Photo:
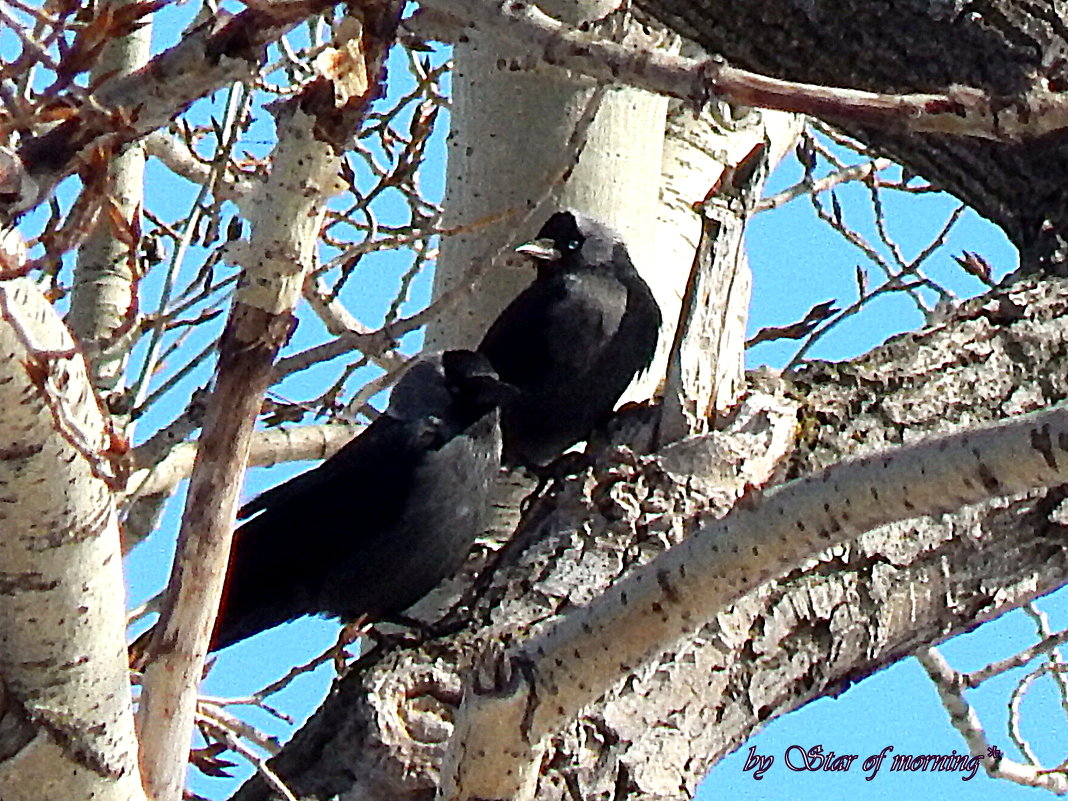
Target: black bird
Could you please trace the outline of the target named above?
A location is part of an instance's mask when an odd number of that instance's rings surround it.
[[[500,438],[496,406],[515,392],[499,380],[484,356],[470,351],[449,351],[418,362],[397,382],[387,411],[323,464],[259,495],[238,511],[241,519],[260,513],[236,530],[221,605],[209,649],[215,651],[297,617],[317,613],[349,622],[394,616],[415,603],[460,566],[481,528],[489,488],[500,467]]]
[[[502,311],[479,345],[502,380],[519,389],[518,396],[502,407],[503,461],[508,466],[522,465],[533,468],[545,465],[575,443],[588,438],[593,429],[604,422],[635,375],[650,366],[657,344],[661,313],[652,292],[636,270],[619,235],[603,223],[574,211],[559,211],[547,220],[534,240],[516,249],[536,259],[537,278]]]

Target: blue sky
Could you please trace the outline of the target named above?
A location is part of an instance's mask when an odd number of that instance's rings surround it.
[[[960,753],[966,748],[948,724],[933,689],[915,660],[907,660],[852,687],[838,699],[823,699],[777,721],[714,769],[698,795],[702,799],[820,799],[850,794],[866,799],[899,798],[903,795],[937,793],[949,798],[988,799],[1034,798],[1040,792],[990,780],[982,773],[965,783],[955,774],[892,774],[884,769],[873,781],[865,781],[860,762],[890,744],[896,753]],[[751,332],[768,325],[783,325],[799,319],[816,303],[834,298],[840,306],[856,299],[855,269],[873,270],[862,254],[817,220],[805,198],[756,216],[747,227],[747,242],[754,279]],[[223,652],[204,685],[207,695],[244,697],[324,649],[336,637],[337,625],[316,619],[282,626]],[[834,331],[809,354],[815,358],[842,359],[861,354],[888,337],[923,323],[914,306],[900,296],[882,299]],[[969,211],[954,231],[948,245],[931,259],[930,274],[962,296],[978,293],[982,286],[959,269],[950,257],[964,250],[980,252],[1001,276],[1016,266],[1016,255],[999,231]],[[957,667],[977,668],[984,657],[1002,658],[1034,641],[1030,620],[1017,612],[945,645],[945,653]],[[956,205],[946,197],[886,195],[887,222],[906,255],[920,251]],[[181,493],[170,505],[161,529],[131,556],[127,567],[132,604],[159,590],[165,580],[182,500]],[[379,322],[383,301],[391,297],[408,262],[388,255],[366,260],[347,297],[357,315],[370,324]],[[1048,680],[1041,680],[1026,702],[1041,756],[1053,765],[1061,758],[1055,744],[1065,741],[1064,717]],[[839,754],[859,755],[852,770],[840,774],[794,772],[782,763],[789,747],[820,745]],[[330,669],[325,667],[299,679],[271,702],[300,721],[316,706],[330,684]],[[193,187],[154,164],[150,165],[149,204],[169,219],[185,213]],[[989,737],[1016,758],[1002,731],[1011,676],[971,696],[990,725]],[[838,192],[847,219],[873,241],[876,237],[865,189],[849,185]],[[170,7],[156,26],[154,52],[173,43],[193,7]],[[250,470],[244,497],[284,480],[307,465]],[[423,174],[423,188],[429,195],[441,197],[445,124],[436,133],[435,157]],[[750,366],[785,364],[797,346],[787,342],[757,346],[748,356]],[[324,340],[328,334],[306,314],[287,354]],[[224,798],[235,782],[193,775],[193,790],[211,798]],[[776,761],[759,782],[743,769],[750,745]],[[293,399],[307,397],[321,372],[289,380],[282,391]],[[792,159],[771,178],[769,194],[797,181],[801,170]],[[273,133],[268,122],[246,134],[248,149],[268,152]],[[428,299],[430,274],[417,276],[405,310],[417,309]],[[285,740],[293,728],[253,709],[248,718]],[[1067,624],[1064,600],[1055,597],[1041,603],[1051,614],[1054,629]],[[177,411],[171,404],[144,421],[143,436]],[[218,113],[226,99],[221,91],[200,113]],[[179,399],[204,381],[203,371],[187,381]],[[244,777],[249,770],[242,764],[235,773]],[[403,74],[398,63],[390,74]],[[415,349],[417,338],[405,343]]]
[[[861,765],[867,757],[891,745],[895,754],[958,754],[967,750],[938,701],[937,693],[917,661],[908,658],[850,687],[840,697],[821,699],[775,721],[712,770],[697,796],[702,801],[724,798],[732,801],[843,798],[888,799],[935,794],[948,799],[1034,799],[1045,792],[990,779],[982,770],[967,782],[955,773],[893,773],[885,767],[869,781]],[[842,305],[856,299],[855,265],[871,270],[863,255],[817,220],[807,200],[803,199],[755,217],[748,226],[747,248],[755,278],[750,330],[801,318],[813,304],[834,298]],[[998,229],[968,210],[949,238],[948,245],[932,258],[928,272],[964,298],[981,291],[981,283],[961,271],[950,257],[964,250],[979,252],[991,263],[999,277],[1018,266],[1016,253]],[[811,357],[838,360],[860,355],[892,335],[918,327],[923,322],[913,304],[897,296],[881,301],[832,333],[810,353]],[[973,670],[1019,651],[1035,641],[1034,626],[1026,616],[1017,611],[943,644],[942,652],[958,670]],[[888,225],[907,257],[917,254],[938,230],[957,202],[945,196],[891,196],[886,203]],[[1054,684],[1048,677],[1038,680],[1025,701],[1025,732],[1048,767],[1065,758],[1059,747],[1068,733]],[[988,687],[966,694],[986,726],[989,740],[1013,759],[1021,758],[1006,736],[1007,704],[1012,689],[1027,668],[993,680]],[[804,749],[821,744],[824,752],[858,755],[848,772],[793,771],[784,764],[789,750],[798,766],[796,745]],[[839,192],[846,219],[874,241],[870,206],[860,186]],[[774,343],[755,347],[748,353],[749,365],[781,365],[793,355],[794,344]],[[1063,591],[1037,602],[1050,616],[1055,631],[1068,623]],[[796,162],[786,162],[769,182],[769,195],[799,180],[802,170]],[[745,767],[752,746],[759,753],[776,759],[759,782]]]

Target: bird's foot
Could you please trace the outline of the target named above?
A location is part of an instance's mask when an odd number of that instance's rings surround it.
[[[395,613],[377,618],[376,624],[386,624],[397,627],[402,630],[396,631],[384,631],[376,626],[368,628],[364,633],[373,640],[376,646],[416,646],[439,635],[434,634],[434,624],[398,613]]]
[[[526,469],[538,480],[537,487],[520,503],[520,512],[524,516],[533,505],[557,485],[570,476],[578,475],[592,466],[593,462],[591,457],[587,453],[579,451],[572,451],[563,454],[546,465]]]

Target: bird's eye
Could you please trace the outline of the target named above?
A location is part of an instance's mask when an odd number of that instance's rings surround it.
[[[574,239],[569,242],[567,246],[569,250],[578,250],[582,244],[580,240]]]

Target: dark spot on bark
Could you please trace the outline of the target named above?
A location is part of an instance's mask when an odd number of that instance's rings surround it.
[[[0,594],[13,594],[17,592],[48,592],[53,590],[59,585],[57,580],[45,580],[40,573],[10,573],[6,574],[0,573]]]
[[[665,598],[671,603],[678,604],[681,599],[679,594],[671,582],[667,571],[662,570],[658,570],[656,574],[658,584]]]
[[[97,126],[89,125],[81,115],[76,115],[41,136],[29,138],[17,151],[28,172],[36,174],[43,173],[47,174],[63,172],[78,153],[94,139]]]
[[[275,27],[277,23],[270,15],[248,7],[245,11],[231,18],[205,44],[205,57],[215,66],[223,57],[259,61],[265,57],[265,42],[257,35],[263,30]]]
[[[70,721],[62,720],[48,712],[36,711],[31,716],[32,721],[46,730],[57,744],[77,762],[92,772],[109,779],[116,779],[123,775],[125,766],[120,758],[109,761],[103,752],[86,747],[85,728]]]
[[[992,493],[997,493],[1001,487],[1000,483],[996,477],[984,463],[980,462],[977,467],[976,473],[983,487],[988,491]]]
[[[1040,453],[1048,466],[1054,470],[1058,469],[1056,458],[1054,452],[1051,438],[1049,425],[1043,425],[1039,429],[1031,431],[1031,447]]]
[[[7,448],[0,448],[0,460],[12,460],[23,459],[35,456],[43,450],[43,444],[37,443],[28,443]]]

